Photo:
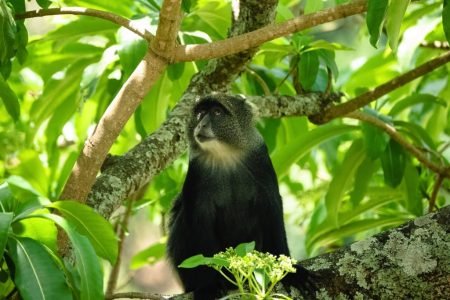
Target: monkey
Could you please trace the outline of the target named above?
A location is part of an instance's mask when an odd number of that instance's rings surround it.
[[[167,249],[168,256],[175,267],[187,258],[199,254],[211,256],[230,247],[234,247],[241,243],[254,241],[256,250],[277,255],[283,254],[289,256],[289,252],[284,224],[282,201],[279,191],[277,177],[270,159],[267,147],[261,135],[257,130],[252,106],[244,98],[222,94],[214,94],[200,99],[193,107],[186,129],[189,151],[189,162],[188,169],[181,192],[174,201],[170,216]],[[193,292],[195,300],[204,300],[215,299],[231,288],[228,282],[214,269],[204,266],[191,269],[175,268],[186,292]],[[304,275],[305,269],[297,268]],[[290,278],[290,282],[298,279]]]

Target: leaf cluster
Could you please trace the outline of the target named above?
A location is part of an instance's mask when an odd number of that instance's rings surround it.
[[[117,240],[110,224],[90,208],[73,201],[62,201],[52,202],[43,196],[31,186],[28,182],[17,176],[11,176],[7,181],[0,185],[0,250],[1,254],[0,267],[1,278],[0,285],[0,294],[2,298],[7,298],[18,292],[23,299],[99,299],[103,298],[103,273],[99,257],[106,259],[113,264],[117,258]],[[74,251],[74,263],[59,256],[57,249],[57,225],[69,238]]]
[[[254,250],[255,242],[239,244],[236,248],[228,248],[224,251],[216,254],[212,257],[206,257],[200,254],[189,258],[182,262],[179,267],[186,268],[192,268],[204,265],[209,266],[219,272],[222,276],[239,289],[239,294],[231,294],[227,297],[233,297],[237,295],[244,299],[291,299],[288,297],[274,292],[275,285],[279,282],[289,273],[296,273],[295,267],[296,261],[289,257],[283,255],[275,256],[269,253],[264,253]]]

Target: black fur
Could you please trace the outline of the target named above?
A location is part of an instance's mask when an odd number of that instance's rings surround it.
[[[239,106],[244,103],[242,99],[228,96],[217,96],[204,99],[194,107],[192,120],[188,128],[188,135],[191,151],[189,166],[183,188],[174,205],[171,213],[170,232],[168,243],[168,254],[174,265],[178,266],[183,260],[194,255],[201,254],[208,256],[245,242],[255,241],[257,250],[277,255],[282,254],[289,255],[283,218],[282,202],[279,193],[277,178],[265,144],[254,127],[250,109],[246,103],[245,109]],[[204,162],[204,156],[194,136],[194,128],[202,118],[198,111],[208,114],[212,107],[221,105],[226,111],[226,115],[221,118],[211,117],[211,126],[217,139],[234,147],[239,154],[239,162],[232,166],[224,165],[210,166]],[[206,266],[192,269],[176,268],[186,292],[194,292],[194,297],[201,300],[214,299],[229,287],[226,280],[216,271]],[[232,133],[223,132],[225,127],[240,123],[238,132],[231,128]],[[228,108],[220,103],[224,101],[232,106]],[[229,141],[234,137],[235,141]]]

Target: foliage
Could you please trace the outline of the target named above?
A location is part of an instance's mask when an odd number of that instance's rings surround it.
[[[86,16],[64,16],[40,18],[41,24],[14,20],[14,15],[25,11],[25,4],[31,2],[41,7],[78,6],[100,9],[132,19],[134,24],[155,32],[161,1],[146,0],[94,1],[72,0],[50,1],[0,0],[0,174],[2,210],[0,220],[1,232],[0,249],[4,251],[0,274],[8,274],[8,280],[0,283],[1,295],[6,295],[33,274],[17,272],[13,276],[10,267],[17,264],[16,268],[46,265],[38,274],[57,288],[56,293],[68,288],[77,298],[80,291],[93,298],[101,291],[100,269],[95,254],[112,262],[117,254],[117,246],[110,229],[86,207],[57,201],[82,146],[115,95],[144,55],[148,45],[144,40],[113,23]],[[332,250],[425,213],[435,188],[436,176],[387,134],[371,124],[341,118],[322,126],[313,125],[304,117],[259,120],[258,126],[268,145],[280,183],[288,225],[295,257],[305,257]],[[441,54],[442,49],[425,46],[450,39],[450,5],[448,0],[439,1],[369,0],[366,18],[360,16],[310,29],[263,44],[243,73],[232,85],[232,93],[248,95],[294,95],[307,92],[343,92],[343,102],[359,95]],[[448,165],[450,157],[450,97],[449,66],[446,65],[382,97],[366,107],[363,112],[393,127],[431,161],[441,165]],[[111,154],[123,154],[162,124],[187,87],[193,75],[206,66],[204,61],[171,65],[145,98],[111,149]],[[231,23],[229,1],[183,1],[184,16],[178,39],[181,44],[197,44],[224,39]],[[134,202],[133,213],[145,210],[150,221],[162,224],[183,180],[187,168],[184,155],[155,178],[142,196]],[[313,1],[292,1],[280,0],[277,11],[277,22],[288,20],[302,12],[309,13],[346,2],[341,0]],[[76,267],[65,266],[56,254],[55,223],[66,231],[75,248]],[[165,244],[162,240],[137,254],[132,263],[134,269],[163,258]],[[450,204],[449,180],[438,186],[437,208]],[[23,261],[24,254],[32,252],[37,261]],[[90,266],[89,274],[80,274],[82,265]],[[51,208],[59,211],[59,215],[48,213]],[[15,184],[19,175],[22,183]]]
[[[185,268],[192,268],[205,265],[213,268],[239,289],[239,295],[243,299],[291,299],[284,295],[274,293],[274,286],[289,273],[293,273],[296,271],[294,266],[296,262],[295,260],[283,255],[277,257],[269,253],[262,253],[254,250],[255,242],[239,244],[236,248],[229,248],[222,252],[216,254],[212,257],[205,257],[201,254],[189,258],[182,262],[180,267]],[[231,299],[236,294],[230,294]]]
[[[66,201],[51,202],[37,191],[27,182],[20,177],[10,176],[0,187],[0,250],[2,254],[1,265],[2,280],[0,284],[0,295],[5,298],[17,289],[23,299],[99,299],[103,297],[103,274],[98,256],[106,259],[113,264],[117,258],[117,241],[109,223],[89,208],[76,202]],[[72,266],[65,263],[59,256],[57,250],[57,229],[55,225],[59,226],[67,235],[72,243],[75,254],[76,265]],[[51,213],[52,208],[57,211]]]

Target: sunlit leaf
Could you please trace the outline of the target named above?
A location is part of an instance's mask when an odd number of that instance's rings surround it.
[[[305,10],[305,14],[307,14],[315,12],[320,10],[323,9],[324,2],[319,0],[320,1],[314,0],[308,0],[306,1]]]
[[[389,44],[392,50],[396,52],[399,37],[401,24],[405,13],[408,6],[411,0],[396,0],[390,2],[387,12],[386,21],[386,29],[389,40]]]
[[[37,241],[46,246],[47,248],[56,253],[57,249],[57,229],[54,223],[51,221],[44,219],[28,217],[18,221],[14,223],[14,234],[15,234],[21,237],[27,237]],[[42,212],[43,211],[48,212],[48,210],[42,209],[34,209],[33,214]]]
[[[88,237],[97,254],[111,262],[112,264],[116,261],[118,252],[118,243],[117,238],[112,228],[111,224],[102,217],[91,208],[86,205],[73,201],[57,201],[47,206],[57,209],[63,216],[66,219],[73,224],[80,233]]]

